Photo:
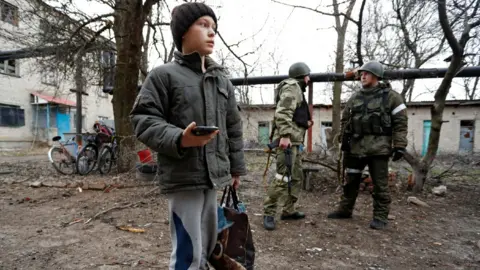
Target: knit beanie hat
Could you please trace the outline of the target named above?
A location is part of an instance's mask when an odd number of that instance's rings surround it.
[[[178,50],[182,52],[182,38],[192,24],[199,18],[203,16],[210,16],[214,21],[217,25],[217,20],[216,16],[214,12],[210,7],[203,3],[193,2],[188,2],[175,7],[172,11],[172,19],[170,25],[175,45]]]

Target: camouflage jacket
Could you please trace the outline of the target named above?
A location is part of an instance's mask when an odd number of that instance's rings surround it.
[[[389,85],[382,83],[377,86],[372,88],[364,89],[356,93],[348,100],[342,113],[341,124],[341,129],[344,133],[344,136],[350,136],[350,155],[361,157],[379,155],[390,155],[393,147],[405,148],[407,146],[408,120],[406,106],[400,94],[392,90]]]
[[[289,78],[281,82],[277,88],[278,90],[277,96],[278,98],[274,119],[274,126],[273,141],[282,137],[289,137],[292,145],[298,145],[303,144],[306,130],[304,127],[298,125],[293,119],[294,114],[296,109],[299,108],[304,100],[302,89],[296,79]]]

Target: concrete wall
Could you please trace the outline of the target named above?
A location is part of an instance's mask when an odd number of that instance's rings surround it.
[[[475,128],[473,133],[474,147],[474,151],[478,151],[480,148],[480,119],[479,115],[480,111],[480,107],[470,106],[460,106],[456,107],[452,106],[447,106],[444,111],[443,118],[444,123],[443,123],[440,135],[439,152],[440,153],[458,152],[460,139],[460,124],[461,120],[475,120]],[[424,120],[431,120],[430,112],[430,108],[426,107],[408,107],[409,125],[409,145],[410,149],[415,148],[416,151],[421,151],[423,144],[424,130],[423,126]]]
[[[38,107],[31,104],[31,92],[41,92],[47,95],[61,97],[75,102],[76,98],[75,94],[69,90],[74,88],[74,82],[70,75],[67,79],[61,80],[57,87],[46,84],[42,82],[42,74],[39,68],[37,59],[17,59],[18,71],[17,75],[8,75],[0,73],[0,104],[13,105],[20,106],[25,112],[25,126],[19,127],[0,127],[0,150],[13,149],[30,147],[34,140],[44,140],[47,135],[46,129],[41,127],[37,129],[39,119],[35,117],[34,111]],[[90,86],[85,90],[90,96],[83,96],[83,113],[85,116],[85,125],[82,130],[91,130],[94,122],[100,116],[113,120],[113,110],[111,102],[112,96],[106,95],[101,92],[101,86]],[[22,0],[18,1],[6,1],[19,7],[19,15],[20,19],[18,27],[0,20],[0,28],[20,36],[30,33],[34,36],[35,31],[39,31],[38,27],[40,22],[37,20],[27,22],[22,21],[24,10],[29,7],[28,3]],[[24,48],[29,43],[19,39],[14,42],[0,38],[1,50],[10,50]],[[74,121],[75,107],[71,107],[71,131],[75,132],[75,125]],[[50,133],[55,132],[56,126],[50,121]],[[51,137],[57,134],[50,134]]]
[[[475,120],[475,129],[473,133],[474,139],[474,151],[478,151],[480,147],[480,106],[446,106],[444,113],[443,120],[446,121],[442,126],[439,149],[439,153],[455,153],[459,151],[460,133],[460,120]],[[408,114],[409,120],[408,125],[408,138],[409,142],[408,149],[421,152],[423,143],[424,132],[423,121],[430,120],[430,108],[425,106],[420,107],[411,105],[408,109]],[[245,141],[257,141],[258,133],[258,121],[271,121],[273,118],[274,110],[270,108],[268,109],[252,106],[252,108],[243,108],[242,112],[242,116]],[[331,122],[331,109],[323,107],[319,108],[314,108],[313,118],[315,123],[312,130],[313,140],[313,150],[320,150],[324,146],[321,128],[321,122]],[[305,145],[307,142],[307,135],[305,138]],[[246,144],[247,148],[250,145]]]

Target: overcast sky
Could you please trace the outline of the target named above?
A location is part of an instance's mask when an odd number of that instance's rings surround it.
[[[254,51],[256,52],[245,58],[246,64],[254,64],[258,58],[263,65],[257,68],[252,75],[272,75],[274,71],[274,62],[270,60],[272,52],[279,63],[280,74],[287,74],[288,68],[293,62],[302,61],[306,62],[315,73],[331,71],[335,55],[336,34],[333,28],[334,18],[306,10],[292,8],[275,3],[270,0],[207,0],[206,3],[213,6],[219,19],[219,31],[228,44],[233,44],[262,30],[252,39],[248,39],[238,47],[233,48],[238,55]],[[429,94],[418,95],[429,89],[435,90],[442,80],[436,79],[416,80],[416,85],[414,93],[415,100],[433,100],[433,95]],[[80,9],[92,15],[109,12],[109,8],[94,1],[82,0],[74,1]],[[330,87],[324,83],[317,83],[313,86],[315,90],[314,103],[330,103],[331,93]],[[253,103],[271,103],[273,96],[272,86],[267,85],[261,90],[251,90]],[[305,6],[316,7],[321,3],[322,10],[332,13],[331,1],[305,0],[300,2]],[[447,55],[442,55],[435,58],[422,68],[446,68],[448,64],[442,61]],[[450,98],[464,99],[462,88],[458,86],[460,79],[453,83]],[[151,47],[150,56],[150,68],[162,64],[156,52]],[[221,44],[221,39],[216,37],[216,49],[227,53],[226,47]],[[181,2],[168,1],[171,8]],[[283,0],[283,2],[297,4],[301,1]],[[355,25],[349,24],[350,32],[356,31]],[[171,40],[171,35],[167,26],[165,35]],[[358,14],[359,3],[358,2],[353,14]],[[241,67],[237,60],[236,66]]]

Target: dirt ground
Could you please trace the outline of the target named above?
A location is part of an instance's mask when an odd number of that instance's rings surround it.
[[[170,243],[165,199],[156,191],[148,193],[154,188],[153,183],[134,179],[134,174],[110,175],[102,176],[94,172],[88,176],[60,176],[48,162],[46,154],[38,157],[10,159],[4,156],[0,161],[0,269],[167,269],[170,251]],[[408,192],[394,192],[391,214],[395,216],[386,231],[375,231],[368,228],[372,211],[371,198],[369,192],[363,192],[358,199],[353,219],[344,221],[326,220],[327,213],[334,209],[340,194],[335,192],[334,180],[327,184],[326,173],[320,174],[313,192],[302,191],[298,207],[307,214],[307,218],[301,221],[287,222],[279,221],[275,231],[267,232],[262,228],[262,203],[265,192],[262,177],[266,155],[248,153],[247,157],[251,174],[243,180],[240,192],[241,199],[246,203],[256,248],[256,270],[279,269],[480,269],[480,183],[476,181],[462,181],[454,178],[443,180],[447,187],[447,194],[443,197],[432,196],[427,188],[425,194],[417,196],[431,207],[419,207],[407,203]],[[144,229],[146,233],[136,233],[117,229],[118,225],[130,225]],[[116,206],[123,206],[132,203],[137,203],[132,206],[107,212],[86,223],[91,218],[100,212]],[[111,189],[111,183],[124,185]],[[30,187],[41,183],[46,186]],[[105,193],[104,182],[108,188]],[[82,191],[77,187],[83,185]]]

